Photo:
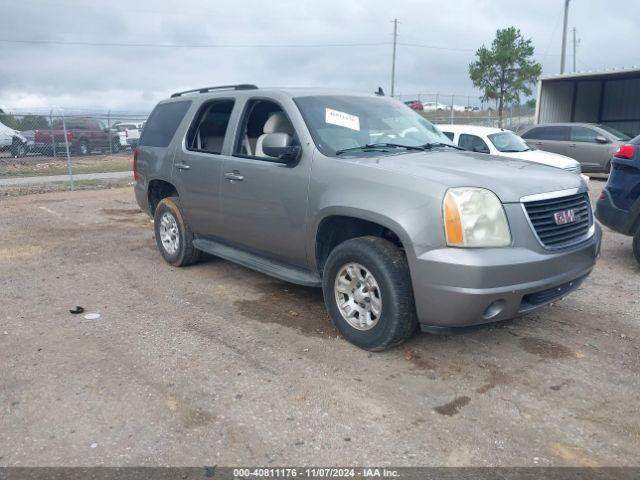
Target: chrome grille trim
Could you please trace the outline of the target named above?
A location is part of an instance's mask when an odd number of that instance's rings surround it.
[[[540,244],[547,249],[553,250],[567,248],[582,243],[593,235],[595,228],[588,192],[577,189],[571,189],[562,191],[523,197],[521,203],[524,213],[531,228]],[[577,221],[561,225],[557,225],[554,218],[554,213],[574,208],[579,217]]]

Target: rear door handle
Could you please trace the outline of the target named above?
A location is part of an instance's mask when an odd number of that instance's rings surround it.
[[[238,171],[234,171],[232,172],[228,172],[224,174],[224,177],[228,180],[232,182],[235,181],[242,181],[244,180],[244,176],[239,173]]]
[[[179,164],[175,164],[175,168],[179,169],[180,170],[189,170],[190,168],[190,166],[186,164],[182,163],[177,163]]]

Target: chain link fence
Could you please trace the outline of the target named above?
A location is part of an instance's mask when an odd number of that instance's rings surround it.
[[[117,177],[117,173],[132,172],[132,151],[136,146],[147,118],[148,113],[126,112],[103,112],[53,109],[34,113],[18,110],[8,110],[0,113],[0,177],[6,184],[19,182],[14,178],[23,177],[32,177],[27,183],[35,183],[38,178],[61,176],[67,176],[66,185],[73,189],[77,180],[83,179],[90,180],[97,175],[108,178]]]
[[[415,94],[398,94],[395,98],[405,103],[413,108],[434,124],[465,124],[492,127],[498,127],[500,122],[498,112],[494,106],[481,102],[477,96],[433,93],[417,93]],[[531,105],[510,105],[503,108],[502,127],[517,132],[534,123],[535,108]]]

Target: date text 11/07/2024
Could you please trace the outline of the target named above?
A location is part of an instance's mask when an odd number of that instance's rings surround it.
[[[293,478],[297,477],[306,478],[396,478],[400,475],[397,470],[382,468],[301,468],[289,467],[287,468],[260,468],[234,469],[233,474],[234,478]]]

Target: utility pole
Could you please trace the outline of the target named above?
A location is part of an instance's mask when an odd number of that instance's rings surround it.
[[[580,46],[580,39],[576,37],[576,27],[573,27],[573,70],[575,73],[576,69],[576,62],[578,47],[579,44]]]
[[[393,40],[392,66],[391,75],[391,97],[394,97],[395,87],[395,70],[396,58],[397,36],[397,27],[398,21],[396,17],[393,22],[394,23]]]
[[[564,11],[563,33],[562,36],[562,45],[561,58],[560,73],[563,74],[565,69],[566,45],[567,30],[568,18],[568,13],[570,0],[565,0]]]
[[[577,44],[578,40],[576,38],[576,29],[575,26],[572,30],[573,36],[573,71],[575,74],[576,70],[576,58]]]

